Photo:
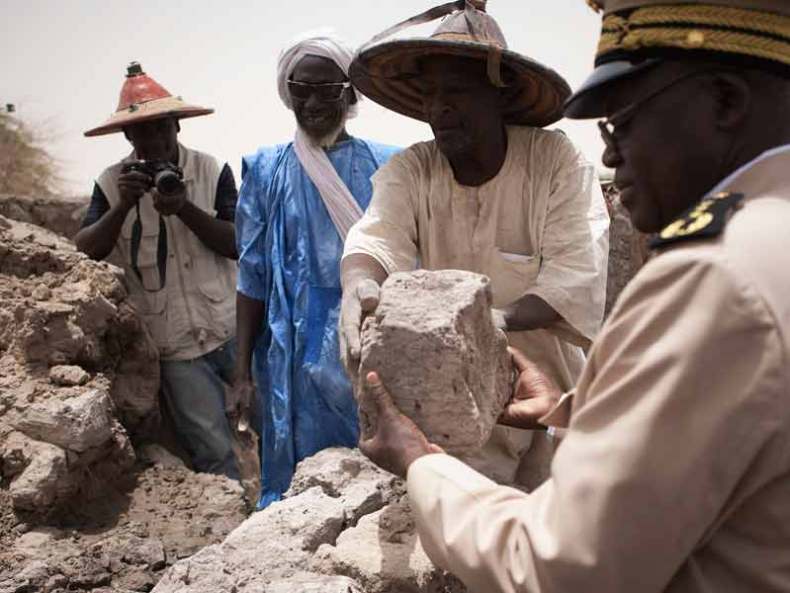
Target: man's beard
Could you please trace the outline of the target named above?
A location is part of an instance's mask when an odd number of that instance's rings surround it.
[[[313,135],[303,127],[300,126],[305,135],[313,145],[323,148],[327,148],[332,146],[336,143],[337,139],[343,132],[345,125],[345,120],[343,117],[331,131],[326,133],[321,136],[317,137]],[[299,125],[298,120],[296,125]]]

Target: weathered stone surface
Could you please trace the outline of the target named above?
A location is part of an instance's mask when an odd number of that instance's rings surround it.
[[[491,313],[492,300],[489,280],[482,275],[455,270],[433,271],[418,270],[414,272],[392,274],[382,286],[380,302],[375,313],[365,320],[362,331],[362,351],[359,377],[364,377],[371,370],[377,371],[401,411],[415,421],[429,439],[450,453],[459,455],[476,451],[486,442],[511,393],[511,366],[505,334],[494,326]],[[373,410],[362,409],[363,427],[372,420]]]
[[[173,566],[154,589],[155,593],[186,593],[210,591],[250,591],[270,593],[332,593],[467,593],[460,581],[433,566],[420,546],[401,482],[377,468],[355,450],[335,448],[323,451],[299,464],[291,488],[283,500],[254,515],[238,528],[220,545],[210,546],[191,558]]]
[[[354,524],[363,516],[382,507],[399,487],[399,481],[389,474],[380,470],[357,451],[344,448],[330,448],[302,461],[299,465],[290,488],[284,497],[289,498],[299,495],[313,487],[320,487],[325,494],[333,498],[339,498],[345,510],[347,522]]]
[[[19,221],[29,223],[40,226],[65,237],[72,239],[79,229],[81,221],[88,206],[89,198],[85,196],[75,197],[51,196],[41,197],[9,195],[0,195],[0,215]]]
[[[375,467],[358,452],[345,449],[328,449],[299,464],[291,489],[282,500],[253,515],[230,534],[222,544],[208,547],[189,559],[176,563],[165,575],[154,590],[158,593],[193,593],[208,591],[310,591],[309,583],[345,584],[357,586],[345,579],[326,580],[319,575],[310,575],[310,561],[315,551],[324,544],[334,544],[340,534],[366,514],[377,511],[399,492],[396,479]],[[301,583],[306,589],[294,588]]]
[[[285,580],[272,582],[264,586],[260,593],[367,593],[364,589],[360,588],[359,584],[349,578],[341,576],[328,576],[324,575],[308,574],[309,575],[294,576]]]
[[[68,466],[66,452],[61,448],[51,444],[39,442],[35,442],[31,448],[29,462],[25,468],[11,483],[9,488],[15,508],[33,512],[46,512],[55,502],[69,497],[77,488],[76,477],[70,474]]]
[[[434,566],[423,550],[418,537],[407,499],[404,497],[401,501],[392,503],[382,509],[361,518],[356,526],[345,531],[338,537],[335,545],[326,544],[319,548],[313,560],[313,569],[321,573],[346,575],[359,582],[367,593],[387,593],[392,590],[401,593],[465,593],[466,589],[458,579]]]
[[[53,400],[40,404],[34,404],[29,407],[26,414],[16,423],[16,428],[31,438],[53,444],[65,449],[81,452],[100,446],[110,440],[113,435],[112,430],[111,403],[107,394],[99,390],[90,390],[78,396],[62,400]]]
[[[90,380],[90,374],[80,367],[76,365],[56,365],[50,369],[49,374],[50,381],[56,385],[61,386],[76,386],[83,385]]]
[[[105,262],[94,262],[76,251],[73,244],[39,227],[9,220],[0,216],[0,357],[8,356],[13,362],[0,364],[0,393],[21,394],[21,388],[32,382],[35,386],[24,395],[30,404],[38,396],[49,397],[53,389],[49,376],[40,376],[51,366],[76,364],[91,375],[86,385],[104,387],[116,406],[120,422],[134,435],[155,434],[159,416],[158,404],[159,368],[156,347],[140,318],[128,303],[121,270]],[[76,394],[62,392],[55,397],[69,397]],[[57,381],[60,385],[74,381]]]

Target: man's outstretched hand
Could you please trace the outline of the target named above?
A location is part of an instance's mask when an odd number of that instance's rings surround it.
[[[380,289],[379,284],[373,279],[366,278],[344,288],[341,302],[339,339],[341,360],[350,376],[356,375],[358,370],[361,351],[361,328],[364,318],[374,312],[378,305]]]
[[[542,429],[546,427],[537,421],[553,409],[563,393],[554,383],[536,364],[531,361],[521,352],[513,348],[508,348],[519,375],[510,401],[497,422],[501,424],[523,429]]]
[[[398,410],[388,392],[375,372],[369,372],[365,379],[365,385],[361,388],[360,403],[361,414],[366,415],[361,425],[370,429],[360,437],[359,447],[362,453],[383,469],[404,478],[411,463],[424,455],[444,452],[441,448],[429,442],[423,433],[412,421]]]

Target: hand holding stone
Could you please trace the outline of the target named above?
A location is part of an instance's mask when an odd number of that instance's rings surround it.
[[[359,364],[361,345],[360,336],[362,323],[365,317],[375,311],[379,302],[379,285],[375,280],[367,278],[361,280],[344,291],[341,304],[340,323],[340,352],[343,364],[349,373],[355,375]]]
[[[519,374],[515,384],[512,398],[497,422],[501,424],[523,429],[543,429],[547,427],[539,423],[539,419],[546,415],[556,405],[562,394],[560,390],[546,374],[535,363],[531,361],[522,353],[514,348],[508,347],[513,362]]]
[[[375,372],[370,372],[367,376],[361,393],[360,410],[363,429],[359,444],[359,450],[381,468],[405,479],[409,466],[420,457],[434,453],[444,453],[441,448],[429,442],[414,422],[401,413],[395,405],[391,397]]]

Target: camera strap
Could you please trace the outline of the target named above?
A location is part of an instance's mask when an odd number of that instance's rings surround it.
[[[163,217],[159,215],[159,231],[157,245],[157,266],[159,273],[160,281],[160,285],[158,289],[151,290],[146,287],[141,273],[138,266],[138,260],[143,228],[141,220],[139,201],[136,205],[136,219],[132,226],[132,234],[130,243],[131,255],[131,267],[138,278],[144,290],[148,292],[157,292],[161,290],[165,287],[166,279],[166,271],[168,252],[167,228]]]

